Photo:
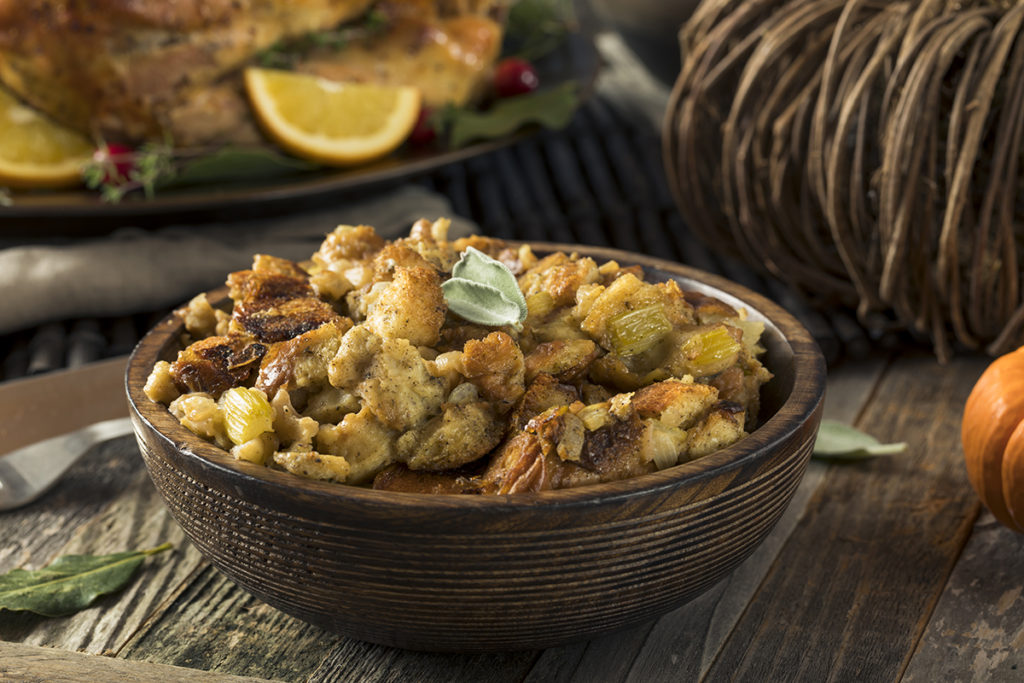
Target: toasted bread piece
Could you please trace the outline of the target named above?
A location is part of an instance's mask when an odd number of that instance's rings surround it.
[[[342,318],[331,305],[315,297],[314,291],[307,278],[282,274],[272,271],[245,270],[232,273],[228,280],[231,298],[235,301],[233,318],[240,328],[266,344],[288,340],[315,329],[328,322],[340,322]]]
[[[195,342],[179,353],[177,359],[171,365],[170,373],[176,385],[182,392],[205,392],[216,397],[226,389],[245,382],[256,371],[267,347],[248,336],[230,335],[209,337]]]

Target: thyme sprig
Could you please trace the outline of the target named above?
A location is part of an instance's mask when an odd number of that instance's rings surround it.
[[[83,179],[87,187],[99,191],[104,202],[119,203],[128,193],[140,191],[148,198],[154,197],[157,187],[173,178],[176,173],[176,162],[187,151],[174,148],[169,142],[145,143],[136,150],[129,152],[104,154],[98,155],[83,170]]]
[[[117,203],[129,194],[140,193],[151,199],[156,192],[175,187],[230,182],[258,181],[294,175],[320,169],[319,165],[289,156],[272,148],[260,146],[234,146],[190,148],[177,148],[169,143],[146,143],[136,150],[109,154],[101,154],[83,171],[83,178],[89,188],[99,191],[103,200],[110,203]]]

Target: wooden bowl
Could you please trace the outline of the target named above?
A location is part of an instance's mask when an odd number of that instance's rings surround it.
[[[795,319],[771,301],[721,278],[662,260],[614,250],[570,245],[538,244],[536,251],[563,250],[645,267],[650,279],[676,278],[682,287],[714,295],[765,322],[766,365],[776,377],[763,388],[761,426],[736,444],[695,461],[632,479],[572,489],[510,496],[467,496],[394,493],[313,481],[243,462],[190,433],[161,405],[149,401],[142,389],[156,360],[175,358],[183,326],[171,316],[149,332],[134,350],[127,372],[127,389],[137,437],[148,471],[174,517],[201,553],[229,578],[273,607],[335,633],[375,643],[421,650],[476,652],[548,647],[576,639],[589,638],[655,618],[689,601],[719,581],[752,552],[782,514],[805,471],[819,423],[825,384],[825,363],[814,341]]]

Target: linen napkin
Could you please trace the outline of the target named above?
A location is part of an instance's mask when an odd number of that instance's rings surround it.
[[[221,286],[230,271],[248,268],[257,252],[298,260],[308,259],[326,235],[339,224],[366,224],[375,227],[380,235],[390,239],[405,235],[417,219],[452,218],[451,238],[475,232],[475,224],[453,214],[445,197],[411,184],[370,198],[345,202],[329,208],[264,220],[195,226],[176,226],[150,231],[126,226],[105,237],[58,245],[19,245],[0,250],[0,335],[33,327],[47,321],[89,317],[114,316],[153,311],[183,303],[197,293]]]

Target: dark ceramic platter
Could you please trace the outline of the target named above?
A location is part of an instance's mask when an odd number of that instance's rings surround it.
[[[25,234],[78,235],[101,232],[125,225],[147,227],[172,224],[235,220],[320,206],[342,197],[358,196],[378,188],[507,146],[536,133],[538,129],[533,127],[503,138],[476,143],[457,149],[427,149],[417,151],[404,148],[389,157],[356,168],[319,170],[261,182],[223,183],[167,190],[150,199],[133,196],[115,204],[102,202],[97,192],[85,190],[13,193],[11,206],[0,206],[0,236]],[[544,88],[573,80],[580,84],[582,96],[587,97],[592,91],[599,65],[599,57],[590,35],[572,34],[559,48],[536,63],[538,74]]]

